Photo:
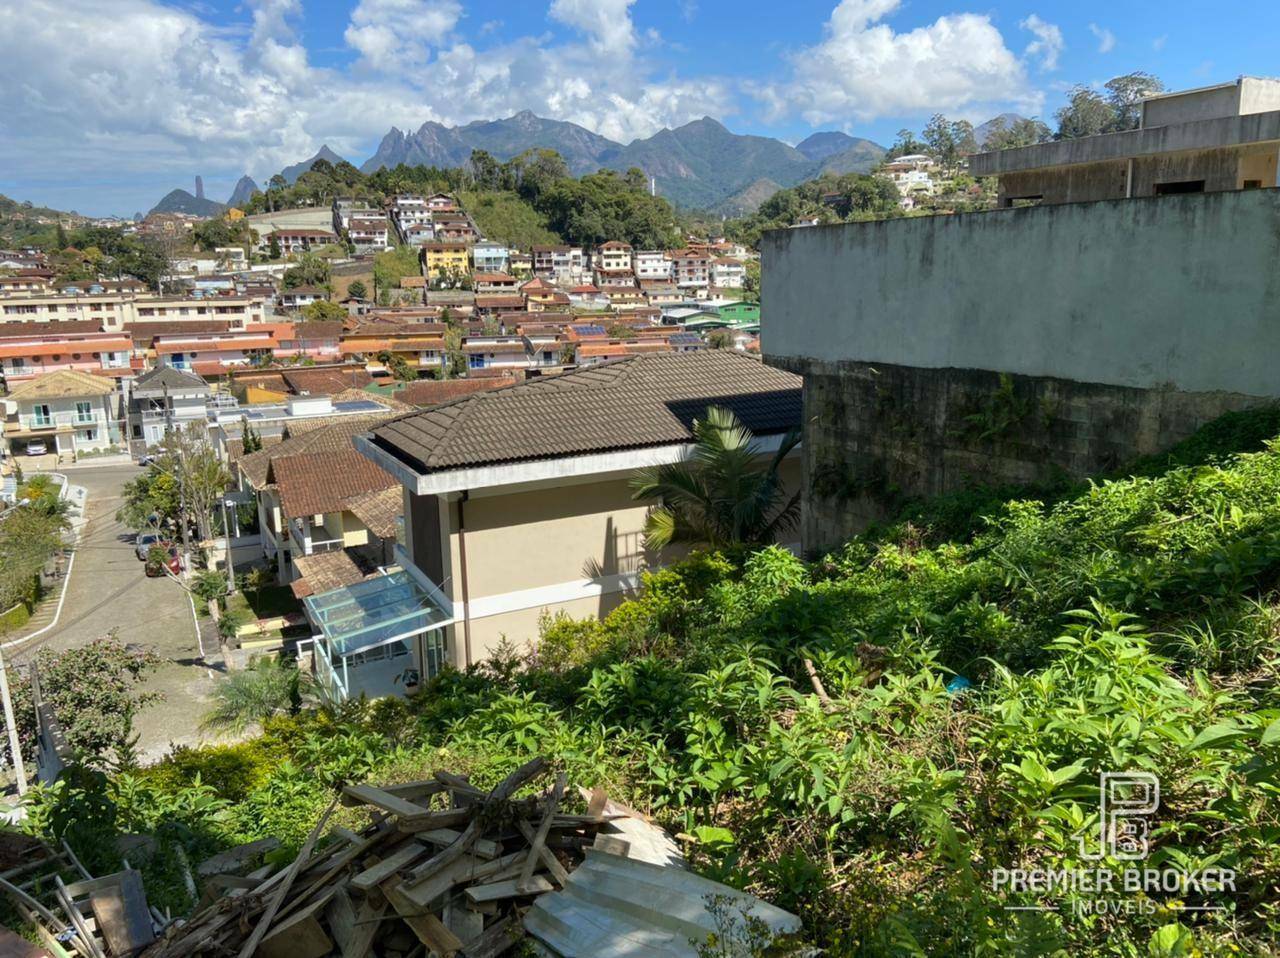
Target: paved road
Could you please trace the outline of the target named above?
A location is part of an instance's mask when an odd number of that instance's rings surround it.
[[[220,674],[201,660],[191,608],[186,592],[168,577],[146,578],[143,563],[135,557],[131,531],[114,520],[124,484],[142,471],[134,465],[79,468],[65,472],[71,483],[85,487],[88,493],[87,521],[77,548],[59,624],[12,656],[19,662],[31,657],[38,648],[66,649],[82,646],[115,630],[118,639],[155,650],[165,661],[147,682],[146,689],[162,692],[164,700],[145,709],[137,719],[140,751],[149,759],[159,758],[171,744],[194,744],[201,739],[197,723],[209,704],[212,687]]]

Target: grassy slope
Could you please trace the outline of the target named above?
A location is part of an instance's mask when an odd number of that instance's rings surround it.
[[[488,783],[534,751],[553,755],[583,784],[603,782],[690,836],[695,866],[720,879],[747,886],[802,914],[810,935],[834,955],[1089,955],[1271,954],[1280,938],[1277,908],[1280,754],[1277,578],[1280,573],[1280,453],[1268,450],[1217,462],[1234,448],[1254,449],[1277,428],[1276,413],[1265,411],[1223,419],[1131,478],[1054,491],[1055,504],[973,494],[915,509],[911,521],[875,531],[812,566],[774,549],[750,557],[702,556],[648,578],[646,592],[601,623],[546,622],[537,659],[497,661],[468,675],[447,674],[412,703],[391,702],[275,723],[269,736],[241,746],[184,753],[139,778],[115,779],[121,828],[155,830],[163,820],[178,821],[204,850],[270,832],[296,843],[325,798],[324,784],[351,778],[403,780],[442,766],[462,767]],[[993,866],[1081,866],[1075,834],[1096,813],[1097,771],[1131,767],[1158,772],[1165,801],[1155,823],[1156,860],[1236,867],[1237,893],[1186,902],[1227,906],[1224,914],[1171,912],[1174,896],[1159,896],[1149,913],[1123,918],[1008,912],[988,883]],[[823,709],[804,670],[812,658],[834,705]],[[974,685],[954,694],[945,685],[959,671]]]

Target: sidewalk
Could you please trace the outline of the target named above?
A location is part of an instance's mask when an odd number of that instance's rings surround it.
[[[67,562],[57,586],[42,598],[29,619],[21,628],[17,637],[0,639],[0,647],[6,650],[21,646],[45,632],[56,624],[62,605],[63,599],[74,569],[76,549],[80,541],[83,529],[87,521],[87,491],[84,487],[72,484],[64,476],[63,497],[71,503],[69,518],[71,525],[70,545],[66,548]]]

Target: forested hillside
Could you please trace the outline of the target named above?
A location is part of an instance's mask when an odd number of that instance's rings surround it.
[[[265,192],[256,192],[245,207],[250,213],[301,206],[327,206],[335,197],[352,195],[378,206],[399,192],[429,193],[444,191],[462,194],[465,208],[475,216],[484,236],[526,248],[534,243],[567,242],[590,247],[615,238],[641,248],[667,248],[680,243],[674,211],[664,198],[651,196],[644,175],[636,169],[623,174],[608,170],[573,178],[561,156],[550,150],[530,150],[502,163],[482,151],[473,152],[467,169],[404,165],[365,174],[348,163],[318,160],[291,185],[275,176]]]

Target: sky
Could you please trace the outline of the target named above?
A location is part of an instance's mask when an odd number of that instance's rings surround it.
[[[736,132],[770,135],[795,143],[816,130],[837,129],[888,145],[904,126],[918,131],[935,112],[979,122],[1007,110],[1051,120],[1069,88],[1136,70],[1152,72],[1174,90],[1280,72],[1273,38],[1280,33],[1280,4],[1251,4],[1247,18],[1205,15],[1204,0],[1169,0],[1164,3],[1079,0],[269,0],[24,0],[0,5],[0,194],[97,216],[145,211],[174,186],[190,190],[201,173],[208,197],[224,201],[246,171],[261,183],[284,166],[310,156],[323,142],[359,166],[390,127],[415,130],[428,119],[453,124],[512,115],[522,109],[575,122],[623,143],[710,114]]]

